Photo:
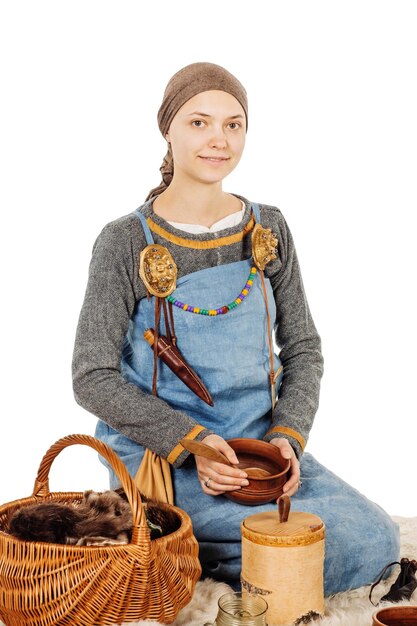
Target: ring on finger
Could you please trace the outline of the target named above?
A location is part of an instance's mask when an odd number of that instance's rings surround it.
[[[207,487],[205,488],[209,488],[209,484],[212,479],[209,476],[204,482],[204,485]]]

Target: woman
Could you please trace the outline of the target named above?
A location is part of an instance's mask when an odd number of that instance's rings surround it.
[[[75,397],[80,404],[100,418],[95,433],[118,453],[134,477],[143,471],[149,450],[169,464],[176,504],[191,514],[204,574],[237,585],[240,577],[240,521],[256,510],[227,500],[222,494],[246,485],[246,474],[241,470],[188,453],[180,443],[183,437],[199,440],[224,453],[232,464],[238,461],[226,439],[243,436],[263,439],[280,448],[283,456],[291,460],[291,471],[284,489],[292,498],[292,508],[318,514],[326,523],[325,595],[371,583],[386,563],[398,559],[398,530],[386,513],[318,463],[304,448],[317,410],[323,361],[320,342],[305,295],[292,236],[278,207],[256,204],[239,195],[222,191],[222,180],[237,166],[244,148],[248,122],[247,93],[239,81],[225,69],[212,63],[193,63],[179,71],[169,80],[158,115],[158,125],[169,146],[161,168],[163,181],[136,211],[105,226],[95,243],[86,295],[77,330],[73,367]],[[185,360],[179,366],[193,378],[185,382],[163,360],[163,352],[176,346]],[[272,332],[280,349],[279,356],[273,353]],[[273,503],[256,508],[260,511],[275,508]],[[112,488],[118,483],[110,471]]]

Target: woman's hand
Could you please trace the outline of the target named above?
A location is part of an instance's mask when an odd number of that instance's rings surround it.
[[[229,466],[222,463],[207,459],[201,456],[195,455],[195,460],[197,468],[197,473],[204,492],[209,495],[216,496],[228,491],[233,491],[241,488],[241,486],[248,484],[247,475],[244,471]],[[204,438],[202,442],[223,453],[231,463],[237,465],[238,460],[234,451],[222,437],[213,434]]]
[[[290,470],[290,477],[283,487],[284,494],[291,496],[296,493],[301,485],[300,478],[300,464],[291,445],[286,438],[274,438],[268,442],[279,448],[284,459],[290,459],[291,463]]]

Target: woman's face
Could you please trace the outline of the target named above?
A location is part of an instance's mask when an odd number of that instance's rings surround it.
[[[246,129],[246,119],[244,110],[236,98],[226,92],[218,90],[211,90],[197,94],[186,102],[179,110],[173,119],[166,137],[171,144],[174,163],[174,176],[186,177],[206,183],[212,183],[220,181],[232,171],[239,162],[245,145]]]

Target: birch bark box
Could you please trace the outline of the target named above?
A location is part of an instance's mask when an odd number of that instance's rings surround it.
[[[268,603],[267,620],[268,626],[288,626],[298,619],[312,612],[322,615],[324,611],[324,565],[325,543],[325,525],[318,516],[304,512],[292,512],[281,518],[277,511],[257,513],[248,517],[241,523],[242,545],[242,569],[241,576],[242,590],[261,595]]]

